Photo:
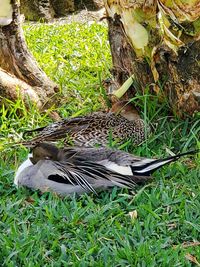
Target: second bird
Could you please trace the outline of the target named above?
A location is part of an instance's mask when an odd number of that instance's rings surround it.
[[[118,142],[126,141],[130,139],[134,145],[138,145],[145,140],[145,123],[140,117],[137,111],[134,106],[126,101],[122,101],[113,105],[113,106],[110,112],[96,112],[92,114],[73,118],[67,118],[62,120],[58,122],[53,123],[47,126],[28,131],[25,133],[40,132],[32,139],[22,143],[26,146],[33,146],[41,142],[57,141],[60,139],[67,138],[72,141],[74,145],[79,146],[85,146],[90,147],[98,144],[102,146],[106,146],[109,141],[109,137]],[[149,127],[147,127],[147,134],[150,132]]]

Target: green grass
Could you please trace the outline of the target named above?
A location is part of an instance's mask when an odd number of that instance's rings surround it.
[[[99,86],[101,79],[109,77],[110,75],[109,69],[111,65],[111,56],[109,50],[109,44],[107,38],[107,28],[97,24],[92,24],[89,26],[86,24],[73,23],[68,25],[59,26],[37,25],[25,27],[28,44],[38,62],[47,74],[51,78],[60,85],[65,96],[63,100],[63,108],[61,112],[63,116],[76,115],[80,115],[84,113],[93,111],[102,106],[103,98],[99,92]]]
[[[0,167],[0,266],[135,266],[193,266],[184,256],[188,253],[194,255],[200,263],[200,246],[182,248],[182,243],[200,241],[200,188],[199,184],[200,172],[199,156],[193,157],[191,161],[186,158],[168,166],[155,173],[153,181],[144,187],[137,187],[135,192],[115,188],[111,191],[101,193],[97,196],[91,194],[78,197],[59,198],[53,194],[49,193],[41,195],[37,192],[32,192],[26,189],[16,189],[13,184],[14,170],[27,155],[27,151],[22,147],[10,148],[7,143],[19,140],[24,130],[44,125],[50,121],[48,115],[49,111],[42,115],[32,106],[28,112],[20,100],[16,103],[9,103],[9,108],[1,108],[0,113],[0,142],[1,157]],[[72,24],[64,26],[38,25],[24,26],[28,45],[41,66],[50,77],[60,85],[64,94],[63,100],[58,111],[63,116],[79,115],[98,110],[104,103],[103,97],[99,89],[101,80],[109,76],[109,69],[111,65],[111,59],[107,37],[107,30],[105,26],[95,24],[89,25]],[[157,129],[148,140],[139,147],[134,148],[130,145],[122,148],[138,155],[160,157],[167,155],[167,149],[174,151],[184,151],[200,147],[199,139],[200,133],[200,121],[199,114],[190,119],[182,120],[175,117],[169,117],[166,103],[159,104],[157,98],[152,96],[147,92],[145,96],[138,95],[135,100],[141,107],[143,115],[147,121],[158,124]],[[128,213],[133,210],[137,210],[138,217],[133,220]]]

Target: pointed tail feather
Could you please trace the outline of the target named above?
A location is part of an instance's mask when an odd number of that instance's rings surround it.
[[[150,160],[152,161],[145,163],[140,164],[142,165],[132,166],[131,167],[134,176],[135,175],[139,175],[148,176],[152,174],[155,171],[165,165],[170,163],[174,161],[176,161],[181,157],[187,155],[192,155],[197,153],[200,152],[200,150],[192,150],[194,151],[190,151],[178,154],[179,155],[172,156],[162,159],[155,159],[154,161]]]

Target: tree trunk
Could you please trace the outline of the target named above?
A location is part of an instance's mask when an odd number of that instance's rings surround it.
[[[89,10],[98,10],[102,8],[103,8],[103,0],[80,0],[82,1],[78,0],[74,0],[75,9],[78,10],[86,9]]]
[[[108,27],[109,31],[108,33],[111,50],[112,56],[113,67],[112,72],[116,84],[115,88],[119,87],[134,73],[136,78],[139,82],[133,86],[132,85],[127,93],[126,97],[131,98],[136,93],[135,86],[139,91],[146,87],[146,85],[151,83],[153,78],[150,67],[146,64],[145,60],[137,60],[137,56],[129,41],[124,33],[123,25],[120,20],[120,16],[116,14],[113,19],[108,17]],[[146,75],[143,74],[146,73]]]
[[[28,106],[28,103],[31,99],[31,102],[35,104],[40,108],[42,107],[42,103],[40,100],[36,91],[36,87],[32,87],[23,81],[17,78],[13,75],[0,68],[0,93],[1,97],[0,99],[0,103],[4,102],[4,98],[9,99],[16,100],[20,97]],[[40,90],[38,87],[38,91]]]
[[[36,0],[32,1],[28,0],[20,0],[20,10],[21,14],[25,14],[24,15],[27,20],[39,21],[38,20],[46,22],[48,22],[52,20],[55,14],[55,13],[51,4],[50,0]]]
[[[38,66],[34,58],[27,48],[21,26],[19,9],[18,0],[12,2],[12,5],[9,4],[10,0],[7,0],[10,9],[11,17],[6,10],[5,8],[5,14],[0,14],[3,19],[0,19],[1,26],[0,27],[0,66],[3,70],[0,71],[0,81],[1,79],[0,88],[0,95],[8,98],[14,100],[16,95],[17,94],[13,94],[14,79],[16,79],[16,88],[21,85],[22,87],[19,91],[23,90],[23,94],[29,97],[34,93],[33,102],[37,102],[39,108],[40,107],[47,103],[50,104],[49,99],[53,100],[52,97],[58,90],[57,85],[49,79],[46,75]],[[10,81],[10,88],[11,92],[9,94],[9,81],[4,89],[3,85],[6,84],[3,82],[6,75],[10,75],[10,78],[7,80]]]
[[[51,21],[54,17],[58,17],[67,15],[67,13],[72,12],[75,10],[74,5],[74,0],[33,0],[35,1],[27,0],[21,0],[21,5],[20,9],[22,14],[24,14],[25,18],[28,20],[38,21],[38,20],[42,21],[47,22]]]
[[[184,5],[175,0],[176,5],[164,0],[136,0],[131,2],[119,0],[117,3],[110,0],[104,0],[107,15],[109,30],[109,38],[111,49],[113,64],[113,74],[116,85],[121,86],[133,73],[136,81],[129,92],[129,97],[133,97],[137,90],[143,90],[148,84],[154,93],[162,93],[167,97],[173,111],[180,115],[186,113],[191,115],[196,111],[200,111],[200,13],[200,6],[199,1],[195,0]]]
[[[51,3],[55,12],[55,16],[58,17],[67,15],[67,13],[72,12],[75,10],[74,5],[74,0],[51,0]]]

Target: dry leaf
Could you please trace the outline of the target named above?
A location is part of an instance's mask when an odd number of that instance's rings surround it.
[[[35,200],[33,198],[29,197],[28,196],[25,200],[25,201],[27,204],[31,204],[35,202]]]
[[[181,248],[186,248],[190,247],[199,246],[200,244],[200,242],[198,241],[194,241],[196,242],[184,242],[181,244]],[[174,245],[173,248],[175,249],[180,245]]]
[[[134,210],[129,212],[129,215],[133,221],[134,220],[137,218],[137,210]]]
[[[198,266],[200,266],[200,264],[197,260],[195,256],[194,256],[189,253],[188,252],[185,256],[185,258],[194,263]]]
[[[171,230],[177,227],[177,224],[175,223],[170,223],[168,224],[167,225],[169,230]]]
[[[49,116],[53,121],[60,121],[61,119],[60,115],[55,111],[51,111],[51,114],[50,112]]]
[[[184,242],[182,245],[183,248],[191,247],[195,246],[199,246],[200,244],[200,242],[198,241],[194,242]]]

